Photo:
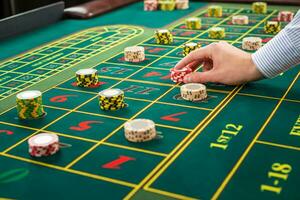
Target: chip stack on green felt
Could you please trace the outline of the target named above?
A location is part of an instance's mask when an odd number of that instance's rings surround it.
[[[201,19],[197,17],[189,17],[191,18],[187,18],[186,21],[186,26],[188,29],[197,30],[197,29],[201,29]]]
[[[122,90],[118,89],[107,89],[100,92],[99,93],[99,104],[101,109],[104,110],[108,110],[113,111],[118,110],[125,107],[126,105],[124,102],[124,93]]]
[[[183,49],[183,55],[186,56],[191,52],[191,51],[196,50],[196,49],[201,47],[201,44],[192,42],[184,44]]]
[[[208,30],[208,34],[209,38],[214,39],[223,39],[225,36],[225,29],[220,27],[213,27]]]
[[[17,95],[17,100],[16,98],[17,105],[18,118],[25,120],[30,119],[37,119],[43,117],[45,114],[42,103],[42,94],[40,91],[34,90],[29,90],[27,91],[22,92],[18,94]]]
[[[278,33],[281,29],[281,23],[277,21],[267,21],[265,24],[264,29],[265,33],[270,34],[274,34]]]
[[[176,5],[174,0],[161,0],[158,2],[159,8],[160,10],[165,11],[171,11],[175,10],[175,7]]]
[[[263,14],[267,13],[267,3],[263,2],[254,2],[252,5],[252,9],[253,13],[259,14]]]
[[[157,45],[158,44],[165,44],[163,45],[171,44],[173,41],[173,36],[171,32],[169,30],[163,29],[164,30],[159,30],[155,31],[155,36]]]
[[[208,16],[211,17],[222,17],[222,8],[221,6],[213,5],[211,6],[209,6],[208,11]]]
[[[76,72],[76,76],[77,86],[82,87],[91,87],[97,85],[98,81],[98,73],[96,69],[81,69]]]

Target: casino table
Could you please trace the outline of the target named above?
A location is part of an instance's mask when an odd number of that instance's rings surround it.
[[[207,16],[207,7],[210,3],[191,2],[188,10],[144,12],[142,2],[138,2],[95,18],[87,20],[62,20],[49,26],[0,42],[0,199],[300,199],[299,187],[300,179],[300,83],[298,66],[272,79],[267,79],[239,86],[229,86],[211,83],[206,84],[209,97],[203,101],[191,102],[183,100],[180,95],[180,84],[174,84],[170,79],[169,71],[182,57],[182,44],[189,42],[198,42],[203,46],[219,40],[208,39],[208,27],[225,27],[226,33],[225,41],[241,49],[241,40],[247,36],[260,36],[265,44],[275,35],[265,34],[263,30],[264,23],[268,20],[274,20],[280,10],[290,10],[295,12],[299,9],[294,6],[276,6],[268,5],[268,14],[256,14],[252,13],[250,4],[233,4],[217,3],[223,7],[223,17],[215,18]],[[40,90],[43,94],[43,105],[47,113],[45,117],[35,120],[20,120],[17,116],[15,95],[23,90]],[[163,137],[144,143],[130,143],[124,137],[123,123],[136,118],[152,119],[156,124],[156,129]],[[27,140],[32,136],[44,132],[56,133],[60,139],[61,150],[53,156],[37,158],[29,156]],[[118,88],[124,90],[127,107],[116,111],[104,111],[99,108],[98,92],[108,88]],[[91,88],[77,87],[75,83],[75,71],[84,68],[94,68],[98,70],[100,86]],[[146,51],[146,60],[139,63],[124,62],[123,48],[134,45],[144,46]],[[157,45],[153,39],[154,31],[159,28],[166,28],[172,30],[174,41],[171,45]],[[184,21],[189,16],[197,16],[202,18],[203,27],[199,30],[187,30]],[[250,19],[249,25],[231,25],[231,17],[237,14],[247,14]]]

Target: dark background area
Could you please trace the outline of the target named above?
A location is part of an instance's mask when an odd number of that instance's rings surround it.
[[[30,10],[53,3],[60,1],[61,0],[0,0],[0,18],[4,18],[10,16],[14,14],[22,13],[22,12]],[[70,7],[76,5],[90,1],[91,0],[64,0],[66,7]],[[10,2],[13,2],[13,8],[11,7],[12,3]],[[12,12],[12,10],[15,10],[15,13]]]
[[[3,18],[26,11],[30,10],[53,3],[57,2],[62,0],[0,0],[0,19]],[[196,1],[204,1],[211,2],[209,1],[230,2],[238,2],[242,3],[245,2],[250,3],[256,1],[266,1],[269,3],[281,4],[292,5],[300,5],[300,0],[193,0]],[[91,1],[92,0],[64,0],[66,8],[67,7],[69,7]]]

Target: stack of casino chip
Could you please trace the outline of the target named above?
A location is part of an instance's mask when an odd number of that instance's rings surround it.
[[[187,83],[189,84],[185,84],[180,87],[181,96],[184,100],[191,101],[200,101],[207,98],[206,86],[202,84],[198,83]]]
[[[22,92],[18,94],[17,93],[16,99],[18,116],[19,118],[24,120],[31,119],[37,119],[43,117],[45,114],[42,103],[42,94],[40,91],[34,90],[30,90]]]
[[[181,10],[188,9],[189,7],[189,0],[177,0],[175,1],[176,5],[176,9]]]
[[[265,24],[264,29],[265,33],[270,34],[274,34],[278,33],[281,29],[281,23],[277,21],[267,21]]]
[[[175,7],[176,5],[174,0],[159,0],[158,5],[159,5],[159,9],[163,11],[171,11],[175,10]]]
[[[263,14],[267,13],[267,3],[263,2],[254,2],[252,5],[252,11],[257,14]]]
[[[81,69],[76,72],[76,76],[77,86],[82,87],[89,87],[94,86],[98,84],[98,73],[96,69],[92,69],[91,68],[87,69]]]
[[[191,52],[191,51],[196,50],[196,49],[201,47],[201,44],[192,42],[188,43],[187,43],[183,45],[183,55],[186,56]]]
[[[192,71],[192,69],[190,67],[186,66],[186,67],[181,68],[183,69],[175,69],[173,68],[169,71],[171,71],[171,80],[176,83],[182,83],[184,78],[186,75],[191,73]]]
[[[128,141],[133,142],[144,142],[152,140],[156,138],[157,136],[156,127],[155,129],[155,124],[152,120],[146,119],[135,119],[125,123],[124,126],[125,137]]]
[[[208,34],[209,38],[216,39],[223,39],[225,36],[225,29],[220,27],[213,27],[208,30]]]
[[[294,13],[290,11],[280,11],[278,14],[278,21],[284,22],[288,22],[292,21],[293,17],[294,17]]]
[[[141,62],[145,60],[145,52],[144,47],[138,46],[132,46],[130,47],[126,47],[124,50],[124,55],[125,61],[130,62]]]
[[[50,156],[58,152],[60,148],[58,136],[56,134],[48,133],[41,133],[32,137],[28,140],[29,150],[29,154],[34,157]]]
[[[208,16],[211,17],[222,17],[222,8],[221,6],[213,5],[211,6],[209,6],[208,11]]]
[[[158,9],[158,1],[156,0],[144,0],[144,11],[153,11]]]
[[[118,89],[107,89],[100,92],[99,93],[99,105],[102,110],[108,110],[113,111],[118,110],[125,107],[126,105],[124,102],[124,93],[122,90]]]
[[[159,44],[166,44],[164,45],[171,44],[173,41],[173,37],[172,33],[168,30],[162,29],[164,30],[159,30],[155,31],[155,35],[156,43]]]
[[[249,22],[248,16],[244,15],[236,15],[232,17],[232,24],[241,25],[247,25]]]
[[[243,38],[242,45],[242,49],[247,50],[255,50],[259,49],[262,45],[262,39],[259,37],[245,37],[247,38]]]
[[[191,18],[187,18],[186,21],[186,26],[188,29],[197,30],[197,29],[201,29],[201,19],[197,17],[189,17]]]

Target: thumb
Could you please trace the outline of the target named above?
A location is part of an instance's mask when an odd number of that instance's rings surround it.
[[[193,72],[189,74],[184,77],[184,83],[199,83],[214,82],[214,76],[213,71],[209,70],[211,71],[201,72]]]

